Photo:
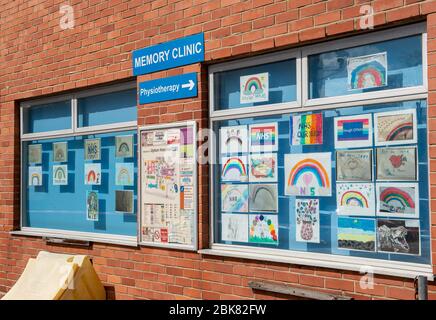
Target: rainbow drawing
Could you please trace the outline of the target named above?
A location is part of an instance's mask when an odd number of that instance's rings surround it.
[[[41,185],[40,175],[36,173],[35,173],[31,175],[31,185],[37,186]]]
[[[54,176],[57,177],[55,178],[61,180],[66,178],[66,174],[64,168],[63,168],[60,166],[58,166],[55,171],[55,172]]]
[[[94,164],[85,164],[85,184],[90,185],[100,185],[101,183],[100,179],[101,175],[101,165],[96,163]]]
[[[323,144],[323,117],[321,113],[317,114],[313,114],[293,116],[290,120],[290,141],[292,145],[300,145]]]
[[[369,118],[361,118],[363,119],[341,120],[337,121],[337,137],[338,141],[353,141],[368,140],[369,132]]]
[[[129,186],[133,186],[134,184],[134,178],[133,174],[134,168],[133,163],[116,163],[116,179],[115,183],[116,185]]]
[[[388,187],[381,190],[380,196],[380,200],[386,204],[395,208],[395,207],[406,208],[410,208],[415,209],[415,202],[410,193],[402,188],[392,187]]]
[[[310,158],[306,158],[296,163],[292,168],[288,176],[288,186],[296,186],[301,177],[308,173],[314,177],[317,182],[318,186],[325,188],[330,188],[329,176],[326,170],[322,164],[317,160]]]
[[[248,79],[245,84],[244,91],[249,92],[256,92],[257,90],[261,90],[263,89],[262,84],[259,78],[255,76],[249,78]]]
[[[29,186],[41,186],[42,184],[42,167],[38,166],[31,166],[28,168],[29,172]]]
[[[361,192],[353,190],[352,190],[345,192],[342,196],[340,202],[341,206],[355,206],[363,208],[369,208],[369,205],[368,200]]]
[[[226,158],[222,159],[224,160],[222,168],[222,179],[226,181],[230,181],[234,180],[238,181],[245,180],[247,176],[247,167],[246,163],[247,163],[246,157],[232,157],[228,158]]]
[[[237,185],[225,184],[221,186],[222,196],[222,212],[248,212],[248,200],[249,196],[248,185]]]
[[[399,137],[401,136],[410,136],[409,132],[412,132],[413,128],[413,123],[411,122],[405,122],[407,123],[402,123],[391,130],[386,137],[386,141],[404,140],[404,138]]]
[[[379,54],[361,57],[349,58],[348,61],[348,73],[349,87],[351,90],[360,89],[364,89],[380,87],[387,85],[387,64],[386,53],[381,53],[383,54]]]

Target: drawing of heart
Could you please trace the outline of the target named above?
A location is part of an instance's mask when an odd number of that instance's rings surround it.
[[[306,185],[310,185],[310,182],[311,184],[313,178],[311,174],[307,173],[303,176],[303,181],[305,184]]]
[[[404,160],[402,155],[392,155],[389,159],[391,163],[391,164],[394,168],[398,168],[404,164]]]

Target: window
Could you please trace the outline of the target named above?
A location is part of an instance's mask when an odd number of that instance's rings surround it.
[[[420,24],[404,27],[287,52],[290,57],[295,57],[296,70],[301,70],[301,77],[297,77],[295,96],[306,97],[291,104],[283,104],[269,97],[260,105],[252,104],[247,113],[235,101],[233,110],[217,110],[216,97],[226,90],[219,87],[220,83],[243,83],[252,69],[263,70],[270,68],[271,57],[257,58],[257,64],[245,69],[237,68],[237,62],[213,66],[209,68],[210,80],[219,77],[221,81],[210,83],[215,99],[211,107],[211,125],[216,138],[212,144],[211,192],[212,232],[211,249],[203,251],[212,254],[339,268],[360,271],[362,266],[371,267],[373,272],[411,277],[432,274],[430,240],[427,120],[426,69],[424,56],[426,35]],[[289,70],[282,68],[279,79],[287,79]],[[269,82],[274,83],[275,74],[269,73]],[[256,100],[256,90],[246,94]],[[239,91],[239,99],[248,99]],[[223,69],[227,71],[217,76]]]
[[[137,241],[137,153],[136,94],[135,84],[127,84],[79,93],[61,101],[52,103],[27,102],[22,104],[22,124],[28,124],[29,130],[22,129],[22,232],[33,234],[136,245]],[[71,119],[78,119],[77,126]],[[70,122],[67,128],[65,117]],[[59,131],[68,128],[68,131]]]

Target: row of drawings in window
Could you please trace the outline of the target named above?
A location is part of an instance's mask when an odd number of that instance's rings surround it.
[[[388,146],[417,143],[417,130],[416,109],[407,110],[382,112],[374,114],[374,127],[373,122],[373,114],[366,114],[351,116],[335,117],[331,129],[334,130],[334,138],[335,148],[356,148],[378,146]],[[278,150],[278,122],[254,124],[248,126],[244,125],[223,127],[220,130],[220,149],[222,154],[244,153],[251,152],[269,152]],[[289,145],[323,145],[323,137],[324,121],[322,113],[291,116],[289,123]],[[373,128],[374,130],[375,143],[373,143]]]
[[[375,189],[373,183],[338,183],[336,186],[336,198],[337,208],[336,212],[338,215],[371,216],[395,217],[400,218],[419,218],[419,185],[415,183],[377,183]],[[253,212],[278,213],[278,190],[276,184],[221,184],[221,212]],[[296,199],[297,203],[302,199]]]
[[[134,186],[134,163],[115,163],[115,185],[124,186]],[[84,185],[101,185],[102,182],[101,163],[84,163]],[[52,184],[57,185],[64,186],[69,184],[68,179],[69,174],[68,169],[68,165],[53,165],[52,172]],[[28,181],[29,186],[43,186],[43,177],[42,166],[30,166],[28,174],[29,174]]]
[[[115,136],[116,153],[116,157],[123,158],[133,157],[133,135],[127,135],[123,136]],[[84,160],[101,160],[101,138],[96,138],[94,139],[84,139]],[[56,142],[52,144],[53,162],[68,162],[68,142]],[[30,144],[28,147],[28,162],[34,164],[42,164],[42,144]]]
[[[336,238],[338,249],[405,254],[420,255],[420,228],[418,220],[382,219],[375,219],[344,217],[338,217],[337,223]],[[244,242],[256,244],[262,244],[279,245],[279,227],[277,215],[257,214],[221,214],[221,241]],[[321,239],[320,229],[319,206],[318,199],[300,199],[297,204],[295,219],[295,242],[301,242],[319,244],[330,242],[331,236],[326,234],[326,242]]]
[[[256,154],[222,157],[221,168],[221,181],[226,182],[277,182],[278,178],[277,153],[268,153]],[[417,156],[417,150],[416,146],[406,146],[408,147],[376,148],[376,179],[380,181],[416,181],[418,177]],[[336,181],[354,181],[367,182],[373,180],[373,170],[372,149],[358,149],[354,150],[344,150],[336,151]],[[330,153],[308,153],[306,154],[289,154],[285,155],[285,168],[289,165],[296,166],[302,170],[308,167],[312,168],[311,174],[316,173],[318,168],[321,174],[325,171],[326,179],[330,175],[327,171],[331,166]]]
[[[129,190],[115,190],[115,211],[121,213],[134,213],[134,201],[133,203],[134,196],[133,191]],[[99,202],[101,201],[99,198],[99,192],[94,190],[86,190],[86,214],[87,220],[92,221],[99,221],[99,207],[100,209]]]

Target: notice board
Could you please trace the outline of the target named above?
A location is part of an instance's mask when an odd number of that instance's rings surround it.
[[[191,250],[197,250],[197,183],[196,122],[173,123],[169,124],[143,127],[139,128],[140,146],[140,240],[141,244]]]

